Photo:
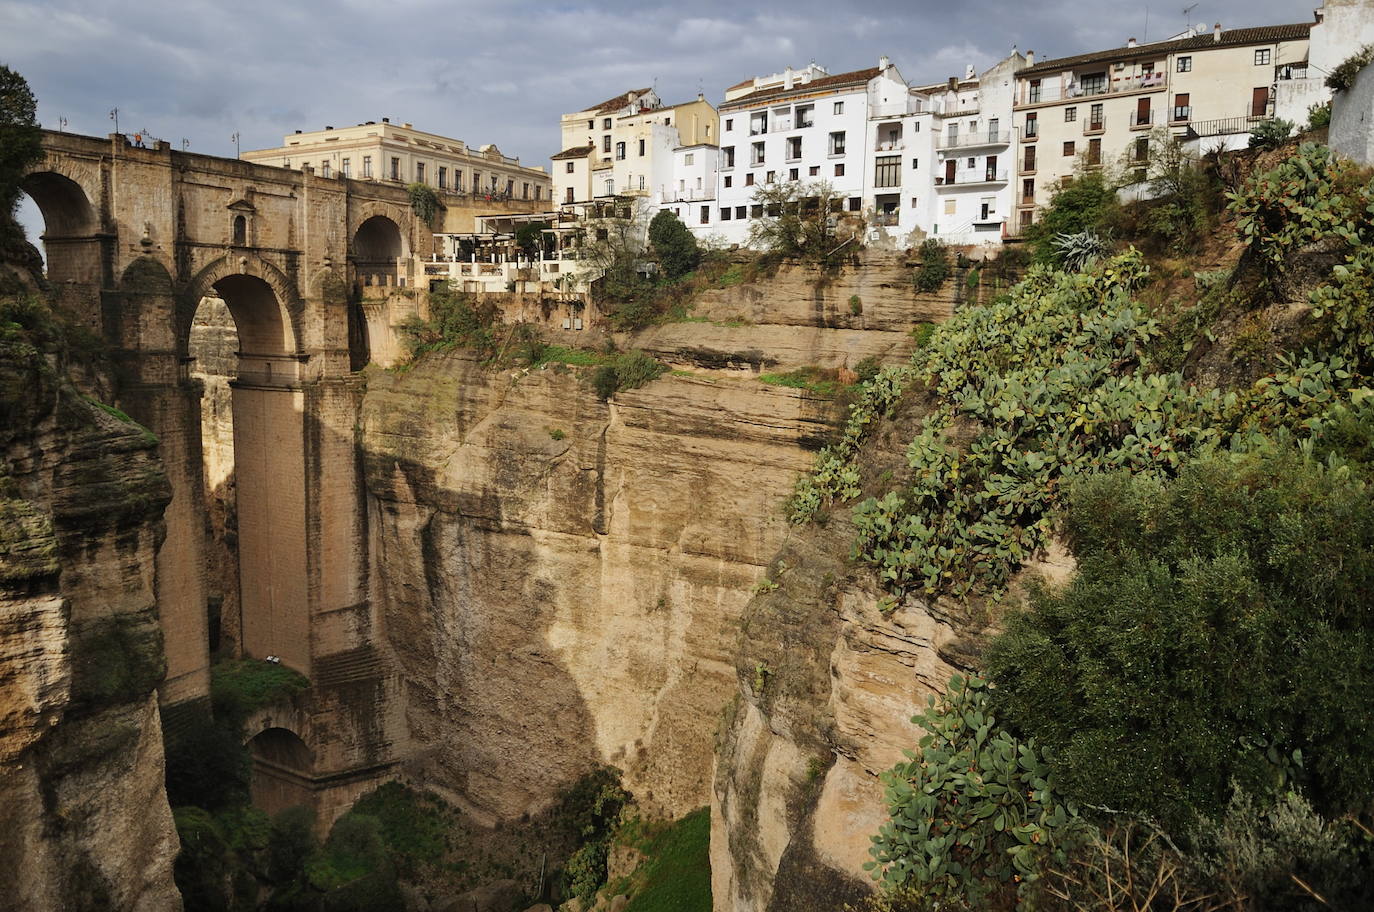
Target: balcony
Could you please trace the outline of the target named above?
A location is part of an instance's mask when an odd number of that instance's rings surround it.
[[[872,217],[871,222],[874,226],[887,227],[896,227],[899,223],[899,213],[895,211],[889,212],[877,212]]]
[[[995,183],[1005,183],[1008,179],[1008,172],[1003,169],[996,170],[988,169],[983,171],[972,171],[956,175],[952,182],[943,177],[935,177],[936,188],[946,188]]]
[[[1253,129],[1254,123],[1253,119],[1249,117],[1235,117],[1187,123],[1184,138],[1191,139],[1248,133]]]
[[[1096,135],[1105,132],[1105,119],[1101,118],[1089,119],[1084,122],[1083,135]]]
[[[1170,123],[1175,124],[1180,124],[1188,122],[1191,118],[1191,106],[1175,106],[1172,110]]]
[[[1167,87],[1167,73],[1161,70],[1137,75],[1111,76],[1102,83],[1095,83],[1086,87],[1073,80],[1066,86],[1059,85],[1056,78],[1045,79],[1039,87],[1027,86],[1024,91],[1018,91],[1018,100],[1015,106],[1019,107],[1051,102],[1061,102],[1112,94],[1159,90]]]
[[[874,152],[891,152],[902,151],[904,148],[904,142],[901,138],[882,140],[875,143],[874,148]]]
[[[952,136],[947,133],[941,135],[937,142],[937,148],[942,150],[951,149],[963,149],[982,146],[991,146],[1010,145],[1011,135],[1009,131],[987,131],[964,134],[957,134]]]
[[[1137,111],[1129,114],[1130,125],[1130,129],[1135,130],[1149,129],[1154,125],[1155,119],[1155,112],[1153,109],[1143,112]]]

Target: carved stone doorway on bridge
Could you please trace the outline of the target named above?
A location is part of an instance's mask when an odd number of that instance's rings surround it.
[[[251,783],[251,798],[253,805],[274,816],[278,813],[291,807],[304,806],[315,808],[315,793],[311,778],[314,767],[314,757],[308,746],[296,734],[285,728],[273,727],[263,731],[248,742],[253,768]]]

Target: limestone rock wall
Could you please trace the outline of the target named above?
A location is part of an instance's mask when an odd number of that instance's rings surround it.
[[[153,591],[154,555],[164,533],[161,516],[171,493],[156,453],[156,440],[139,426],[88,401],[71,389],[44,361],[0,358],[0,675],[0,883],[0,910],[172,910],[182,908],[171,874],[178,843],[163,786],[163,752],[155,689],[166,670]]]

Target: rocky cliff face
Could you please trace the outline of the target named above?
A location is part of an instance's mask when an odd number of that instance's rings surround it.
[[[152,579],[155,549],[163,533],[161,516],[171,494],[156,454],[156,440],[139,426],[81,396],[57,375],[49,355],[21,347],[9,336],[0,363],[0,684],[0,894],[0,908],[35,910],[168,910],[182,907],[170,870],[178,845],[163,786],[163,754],[155,689],[165,669]]]
[[[897,260],[820,281],[814,271],[786,266],[768,282],[710,291],[693,313],[709,321],[665,325],[641,333],[629,342],[693,370],[599,402],[584,377],[562,368],[494,375],[460,355],[430,358],[408,372],[371,374],[364,409],[365,465],[373,505],[372,532],[388,638],[409,681],[407,711],[414,755],[423,757],[423,776],[486,820],[510,820],[543,805],[564,785],[596,762],[625,769],[627,785],[654,811],[676,815],[709,802],[716,729],[736,690],[734,655],[742,610],[789,530],[779,507],[839,414],[833,403],[806,392],[758,383],[760,367],[839,366],[870,356],[905,357],[913,323],[949,313],[947,299],[917,300],[904,266]],[[856,315],[848,301],[855,293],[868,298]]]

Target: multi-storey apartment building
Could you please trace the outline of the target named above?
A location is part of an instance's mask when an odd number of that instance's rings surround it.
[[[751,219],[763,216],[762,206],[755,201],[756,188],[779,182],[826,182],[847,211],[862,212],[864,204],[865,174],[872,152],[867,148],[870,95],[906,110],[908,89],[896,67],[884,56],[876,67],[832,75],[814,63],[803,69],[752,78],[728,89],[721,109],[720,173],[715,230],[729,242],[746,243]]]
[[[1175,136],[1233,146],[1246,138],[1253,123],[1274,116],[1278,83],[1306,77],[1310,23],[1272,26],[1188,33],[1163,42],[1139,45],[1133,39],[1121,47],[1030,64],[1017,73],[1015,93],[1017,230],[1032,223],[1035,207],[1045,206],[1060,180],[1074,173],[1076,166],[1093,168],[1122,159],[1143,163],[1148,157],[1151,130],[1162,127]],[[1293,118],[1297,112],[1277,112]]]
[[[628,91],[582,111],[561,115],[560,124],[562,151],[555,155],[554,180],[556,198],[560,204],[579,203],[616,195],[639,195],[657,204],[673,183],[674,149],[717,142],[718,122],[715,108],[702,96],[685,103],[666,107],[651,88]]]
[[[910,88],[905,97],[875,93],[870,97],[864,210],[868,218],[870,243],[884,241],[907,247],[923,236],[936,236],[952,244],[999,243],[1013,210],[1009,173],[1012,143],[1011,123],[1015,73],[1024,65],[1024,57],[1015,52],[979,76],[970,66],[962,79],[951,77],[947,82]]]
[[[711,143],[674,148],[670,184],[660,191],[658,208],[671,210],[695,234],[702,236],[714,233],[718,175],[719,147]]]
[[[299,131],[285,137],[280,147],[243,152],[243,160],[291,168],[311,167],[318,176],[428,184],[449,193],[470,195],[495,200],[550,200],[553,187],[545,168],[522,165],[519,159],[505,156],[493,145],[485,145],[475,150],[462,141],[414,129],[410,123],[397,125],[385,118],[379,123],[370,121],[356,126],[308,132]]]

